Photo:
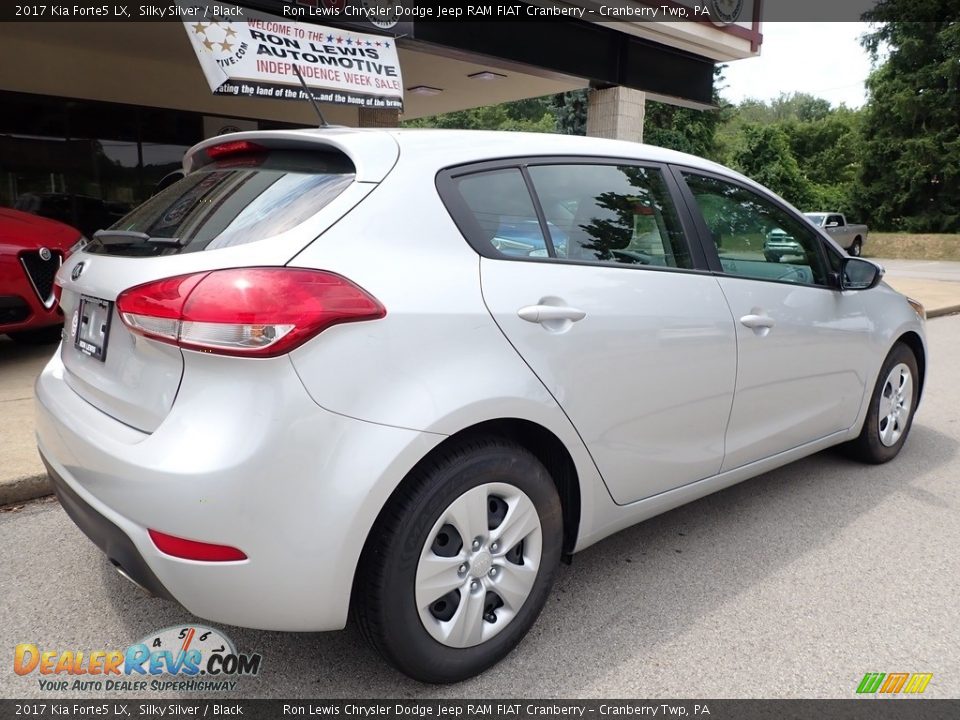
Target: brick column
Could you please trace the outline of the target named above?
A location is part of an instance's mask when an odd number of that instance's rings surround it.
[[[618,86],[609,88],[589,90],[588,99],[586,136],[643,142],[643,128],[645,109],[645,92],[634,89]]]
[[[359,127],[364,128],[395,128],[399,126],[399,110],[391,108],[367,108],[361,107],[359,110]]]

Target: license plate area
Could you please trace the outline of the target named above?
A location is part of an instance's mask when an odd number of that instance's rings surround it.
[[[75,348],[81,353],[101,362],[105,361],[113,306],[113,302],[89,296],[81,296],[78,309],[77,328],[75,335]]]

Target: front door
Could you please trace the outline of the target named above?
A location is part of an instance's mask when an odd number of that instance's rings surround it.
[[[869,339],[871,324],[863,308],[861,294],[840,291],[830,286],[826,260],[819,236],[802,220],[770,196],[727,180],[690,172],[683,175],[704,224],[704,233],[715,241],[707,250],[715,253],[720,285],[736,322],[738,357],[736,394],[726,436],[726,454],[722,470],[736,468],[844,430],[855,423],[867,381],[864,370],[871,365]],[[765,252],[771,237],[789,251],[779,254]]]

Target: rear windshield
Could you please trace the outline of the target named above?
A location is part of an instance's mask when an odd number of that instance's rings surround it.
[[[355,180],[355,169],[348,158],[340,154],[293,151],[272,151],[226,158],[207,165],[162,190],[111,227],[111,230],[146,234],[150,239],[108,235],[87,245],[86,252],[115,255],[152,256],[225,248],[264,239],[294,228],[318,212],[344,191]]]

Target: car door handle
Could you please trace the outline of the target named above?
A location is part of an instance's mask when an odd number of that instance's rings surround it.
[[[745,326],[754,330],[763,329],[769,329],[775,326],[775,320],[769,316],[761,314],[749,314],[740,318],[740,322]]]
[[[529,322],[536,323],[543,323],[567,320],[574,322],[581,320],[586,317],[586,312],[572,307],[566,306],[542,305],[523,306],[517,313],[520,318]]]

